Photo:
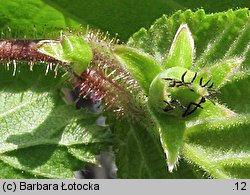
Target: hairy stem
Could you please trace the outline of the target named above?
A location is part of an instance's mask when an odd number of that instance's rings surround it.
[[[60,62],[55,59],[44,54],[38,52],[36,47],[37,43],[41,40],[0,40],[0,61],[7,62],[7,63],[11,61],[27,61],[32,63],[35,62],[56,63]]]

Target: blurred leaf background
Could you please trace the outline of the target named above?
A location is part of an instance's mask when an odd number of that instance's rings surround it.
[[[42,37],[46,36],[50,37],[52,31],[58,32],[60,29],[68,27],[79,27],[79,23],[85,27],[87,23],[92,27],[101,29],[103,31],[108,31],[114,36],[117,32],[121,41],[126,41],[132,34],[138,31],[141,27],[147,28],[158,18],[165,14],[170,15],[179,10],[191,9],[194,11],[202,7],[206,13],[211,13],[233,9],[249,7],[249,0],[241,0],[237,1],[233,0],[224,0],[220,1],[214,0],[194,0],[190,1],[182,0],[107,0],[103,1],[99,0],[44,0],[16,0],[12,1],[4,0],[0,0],[0,29],[7,29],[7,27],[11,27],[12,34],[4,33],[6,34],[1,36],[22,37],[24,34],[28,37]]]

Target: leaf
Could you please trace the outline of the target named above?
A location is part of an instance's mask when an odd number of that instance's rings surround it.
[[[187,25],[186,24],[182,24],[177,31],[172,44],[169,51],[169,54],[166,65],[165,66],[166,70],[168,68],[177,66],[182,67],[189,69],[192,65],[194,54],[194,41],[190,31]]]
[[[115,47],[114,52],[118,58],[122,63],[125,67],[132,75],[137,81],[140,85],[146,94],[148,94],[149,88],[151,83],[156,76],[161,72],[161,68],[158,63],[149,56],[146,55],[135,49],[124,46],[119,46]]]
[[[221,93],[219,96],[220,100],[222,103],[226,103],[228,107],[232,108],[234,111],[239,113],[246,114],[250,112],[249,101],[249,84],[250,86],[249,72],[245,71],[240,73],[233,83],[229,83],[221,88]],[[232,91],[234,92],[232,96]]]
[[[71,27],[79,28],[79,23],[69,17],[64,16],[61,12],[48,5],[41,0],[31,1],[33,0],[29,0],[17,1],[19,0],[10,1],[0,0],[0,19],[1,39],[9,39],[13,38],[20,39],[28,38],[32,39],[47,38],[53,38],[58,37],[61,30],[66,28]]]
[[[215,13],[221,11],[225,11],[229,9],[233,9],[249,7],[249,3],[247,0],[239,1],[230,0],[224,1],[208,0],[210,1],[196,1],[174,0],[138,0],[134,1],[122,0],[117,1],[107,0],[101,4],[99,0],[74,0],[69,2],[68,0],[43,0],[56,9],[61,11],[66,17],[70,17],[82,24],[87,23],[103,31],[108,31],[114,36],[117,32],[121,41],[126,41],[132,34],[142,27],[149,28],[155,20],[164,14],[170,15],[179,10],[184,10],[189,9],[196,10],[202,7],[209,13]]]
[[[36,177],[35,175],[27,173],[27,172],[16,169],[9,165],[5,163],[4,164],[1,160],[0,165],[1,169],[0,169],[1,171],[0,172],[1,178],[11,179],[15,178],[16,179],[20,179],[27,178],[34,179],[32,178],[37,179],[42,179],[45,177]]]
[[[142,0],[130,2],[126,0],[121,0],[117,1],[107,0],[103,3],[100,4],[100,1],[96,0],[89,0],[85,1],[77,0],[70,2],[66,0],[52,0],[45,0],[45,2],[57,9],[61,11],[65,14],[65,16],[73,18],[80,23],[87,23],[103,31],[107,31],[114,36],[118,33],[120,39],[124,41],[128,39],[128,37],[139,29],[143,26],[150,26],[153,21],[164,13],[170,13],[175,10],[183,7],[172,0],[165,2],[159,0],[155,1],[151,0],[142,1]],[[148,8],[150,4],[151,9]]]
[[[242,64],[242,59],[238,58],[234,59],[233,59],[222,61],[221,62],[210,67],[206,67],[204,68],[200,71],[201,73],[200,77],[201,77],[206,80],[213,78],[213,83],[216,83],[218,89],[227,84],[227,82],[229,82],[231,81],[231,77],[233,77],[236,72],[238,72],[239,69],[241,64]],[[224,71],[221,71],[222,70]]]
[[[110,135],[104,127],[97,126],[95,121],[99,117],[85,111],[77,111],[73,106],[65,105],[60,94],[60,88],[62,87],[61,78],[61,74],[54,80],[52,72],[47,76],[44,75],[44,71],[42,66],[35,66],[32,73],[26,64],[15,77],[11,76],[11,71],[7,72],[4,70],[4,66],[1,66],[0,75],[0,114],[0,147],[0,163],[6,165],[2,170],[0,177],[3,178],[38,177],[53,178],[74,178],[73,172],[82,168],[85,162],[95,162],[95,155],[106,148],[110,142]],[[11,176],[5,173],[10,172]],[[23,173],[21,177],[20,173]]]
[[[152,23],[163,14],[171,15],[178,10],[184,10],[188,9],[195,10],[201,8],[205,9],[209,13],[215,13],[221,11],[225,11],[229,9],[233,9],[249,7],[249,3],[247,0],[234,2],[234,0],[223,1],[219,2],[214,0],[206,1],[200,1],[190,2],[181,0],[175,1],[177,0],[137,0],[136,2],[130,3],[126,0],[112,1],[114,0],[106,0],[105,3],[100,4],[100,0],[74,0],[69,2],[68,0],[24,0],[20,1],[16,0],[8,1],[4,0],[0,0],[1,5],[0,10],[0,28],[4,30],[5,35],[0,38],[6,38],[5,36],[12,38],[54,38],[59,36],[58,32],[62,29],[69,27],[78,28],[81,23],[84,30],[88,24],[103,31],[108,31],[113,35],[118,34],[120,39],[125,41],[135,32],[142,27],[149,28]],[[10,27],[11,32],[9,32],[7,27]],[[150,9],[147,8],[150,4]],[[126,30],[123,29],[125,25]]]
[[[116,148],[119,149],[116,153],[116,164],[118,168],[117,174],[119,178],[175,178],[197,178],[197,176],[191,165],[185,162],[181,161],[180,167],[178,172],[170,173],[167,170],[166,163],[163,150],[162,151],[160,140],[155,138],[150,127],[145,127],[144,125],[129,123],[125,120],[121,121],[117,121],[114,125],[114,132],[118,137],[120,141],[116,143]]]
[[[138,1],[134,4],[129,4],[126,0],[114,2],[107,1],[103,4],[97,1],[76,1],[72,2],[64,1],[54,1],[54,6],[61,11],[58,11],[41,1],[32,1],[26,0],[21,2],[17,1],[1,1],[0,16],[1,20],[0,25],[4,34],[3,38],[22,38],[26,37],[39,38],[58,37],[58,31],[72,24],[85,23],[85,21],[102,29],[111,31],[111,34],[120,33],[123,41],[132,33],[142,26],[148,27],[155,18],[160,16],[163,12],[170,13],[179,8],[188,7],[205,7],[211,12],[222,10],[227,6],[234,7],[236,2],[231,0],[224,6],[225,2],[216,2],[216,6],[213,1],[203,3],[167,1],[163,2],[142,1],[145,9],[141,9],[142,2]],[[208,15],[201,10],[194,13],[190,11],[176,13],[168,18],[164,17],[154,24],[149,32],[142,28],[129,42],[137,50],[144,51],[147,56],[153,56],[156,61],[163,64],[167,58],[169,50],[175,34],[181,23],[187,23],[192,32],[196,47],[196,55],[195,64],[197,69],[218,64],[222,61],[239,58],[243,59],[242,66],[248,69],[249,61],[249,14],[248,10],[231,11]],[[203,172],[196,173],[196,169],[201,168],[214,177],[220,177],[214,170],[207,167],[205,162],[201,162],[209,152],[205,146],[205,154],[200,150],[192,150],[191,145],[197,149],[201,148],[188,133],[188,128],[192,128],[196,125],[201,125],[210,121],[214,122],[218,120],[233,119],[241,114],[245,117],[249,110],[248,85],[248,71],[242,70],[233,76],[220,90],[222,94],[218,96],[218,100],[222,105],[216,107],[206,102],[204,106],[207,112],[202,112],[187,123],[183,153],[178,170],[170,175],[177,178],[184,178],[201,177]],[[156,170],[156,174],[145,168],[145,164],[153,170],[155,170],[153,159],[157,159],[157,166],[161,167],[161,171],[167,170],[163,152],[147,153],[151,148],[151,143],[155,143],[153,152],[160,148],[160,141],[158,136],[155,140],[150,133],[152,129],[144,128],[149,125],[143,120],[145,124],[139,124],[137,129],[135,124],[130,121],[124,123],[123,128],[115,134],[120,138],[116,148],[116,157],[120,178],[156,177],[168,177],[169,173]],[[100,143],[80,144],[82,137],[78,141],[77,137],[82,134],[78,132],[76,137],[72,136],[61,145],[57,143],[54,155],[57,165],[61,163],[67,164],[72,159],[72,164],[64,169],[65,174],[58,175],[58,169],[51,172],[55,178],[72,177],[72,170],[79,166],[84,161],[93,162],[95,151],[103,147]],[[2,171],[2,178],[11,177],[5,173],[10,172],[16,178],[23,176],[28,178],[33,177],[52,177],[47,171],[51,166],[51,161],[41,166],[41,170],[47,170],[39,172],[36,166],[30,167],[24,166],[27,161],[21,157],[21,161],[14,159],[27,148],[23,147],[17,153],[14,149],[2,154],[2,158],[8,163],[1,161],[1,166],[7,171]],[[13,77],[4,70],[1,76],[1,85],[5,85],[17,94],[28,92],[31,83],[35,85],[41,70],[38,74],[24,74],[18,82],[22,81],[20,86],[13,82]],[[74,112],[57,98],[57,94],[52,76],[47,80],[43,78],[38,81],[45,90],[39,90],[45,93],[38,99],[44,102],[42,97],[47,97],[46,93],[53,94],[49,99],[58,110],[50,109],[53,114],[58,113],[64,120],[66,116],[61,116],[65,110],[69,113]],[[232,164],[224,162],[224,167],[213,162],[222,173],[223,177],[239,178],[248,177],[248,161],[243,165],[241,159]],[[78,130],[89,125],[90,120],[82,118],[76,114],[72,116],[77,122],[66,117],[71,125],[67,126],[68,138],[72,129],[79,126]],[[235,146],[238,147],[240,139],[247,139],[248,134],[244,134],[243,138],[237,139],[229,133],[228,142],[236,140]],[[44,152],[47,145],[31,146],[34,151]],[[12,109],[13,103],[21,96],[13,96],[14,98],[7,104]],[[126,136],[131,127],[137,136]],[[14,126],[18,126],[20,120],[13,116]],[[67,160],[63,161],[55,156],[58,154],[64,156]],[[128,6],[143,11],[139,13],[133,9],[129,9]],[[58,142],[56,133],[52,140]],[[240,2],[236,5],[244,7],[244,3]],[[147,5],[155,5],[157,2],[157,6],[153,6],[149,10]],[[243,152],[243,160],[249,158]],[[8,30],[7,26],[11,26],[12,34]],[[119,121],[115,129],[120,129]],[[122,144],[132,142],[132,146]],[[97,135],[106,135],[95,131]],[[36,96],[36,91],[30,91]],[[141,147],[144,153],[139,153]],[[40,123],[44,119],[41,115]],[[243,121],[239,126],[247,123]],[[190,153],[194,151],[190,156],[186,148]],[[231,91],[235,92],[233,97]],[[33,31],[33,24],[36,26]],[[221,154],[220,149],[217,155]],[[233,120],[234,125],[237,120]],[[14,133],[18,133],[18,128]],[[243,142],[244,147],[247,142]],[[126,156],[127,161],[123,161]],[[10,98],[9,93],[6,97]],[[18,143],[22,142],[20,138]],[[85,156],[81,157],[84,152]],[[237,152],[233,151],[237,156]]]
[[[196,55],[191,70],[198,73],[198,80],[203,76],[205,81],[210,77],[215,84],[215,88],[219,89],[220,93],[217,97],[217,102],[214,106],[210,101],[203,104],[203,110],[191,117],[184,120],[184,127],[185,131],[183,141],[182,157],[189,162],[197,165],[207,172],[211,176],[215,178],[249,178],[250,163],[249,158],[250,147],[249,142],[250,137],[248,129],[249,117],[249,100],[248,95],[249,71],[250,53],[249,48],[250,38],[249,33],[250,22],[249,11],[245,9],[234,11],[230,10],[226,12],[207,15],[203,10],[199,10],[193,13],[189,10],[184,12],[180,11],[169,17],[164,16],[156,21],[149,30],[142,29],[133,35],[129,40],[128,44],[132,47],[142,50],[146,53],[154,57],[160,64],[164,65],[169,58],[169,52],[171,49],[171,43],[174,39],[175,33],[181,24],[187,23],[189,27],[195,42]],[[160,126],[166,126],[169,130],[163,130],[165,134],[162,139],[167,155],[174,145],[167,141],[173,139],[178,140],[170,131],[170,123],[180,123],[181,121],[168,120],[164,121],[162,117]],[[183,136],[178,135],[178,136],[181,140]],[[157,96],[157,90],[153,93]],[[159,119],[160,115],[155,113]]]
[[[227,119],[229,118],[223,119],[208,121],[202,124],[194,125],[190,126],[187,131],[187,138],[185,146],[184,144],[183,152],[186,157],[192,161],[200,165],[209,173],[216,178],[249,178],[250,176],[249,170],[250,160],[250,149],[249,142],[250,132],[248,131],[249,127],[249,115],[241,116],[242,115]]]
[[[236,55],[244,54],[246,58],[245,61],[249,60],[247,53],[246,55],[247,50],[249,35],[249,12],[246,8],[242,10],[237,10],[234,12],[230,10],[224,13],[218,13],[207,16],[203,9],[193,13],[189,10],[184,12],[180,11],[177,12],[168,18],[164,16],[156,21],[154,25],[150,28],[148,32],[142,29],[133,35],[129,40],[128,44],[137,48],[140,48],[147,53],[150,54],[160,61],[160,62],[167,58],[168,52],[177,30],[182,23],[187,23],[193,36],[195,44],[196,54],[195,64],[205,66],[222,59],[226,54],[226,57],[232,57]]]

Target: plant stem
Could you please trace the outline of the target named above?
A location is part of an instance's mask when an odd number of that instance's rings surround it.
[[[58,61],[52,57],[50,57],[44,54],[38,52],[36,47],[37,43],[41,40],[0,40],[0,63],[1,61],[9,63],[11,61],[27,61],[32,63],[39,62],[54,63],[58,63]]]

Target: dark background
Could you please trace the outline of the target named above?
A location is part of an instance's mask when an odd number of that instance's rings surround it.
[[[61,11],[65,14],[70,16],[80,23],[86,23],[91,25],[104,31],[108,31],[112,34],[118,33],[120,39],[127,40],[129,36],[137,31],[142,27],[149,28],[153,22],[164,14],[170,15],[179,10],[183,10],[190,9],[194,11],[200,8],[204,9],[206,13],[213,13],[223,11],[230,9],[245,8],[250,8],[250,0],[193,0],[189,1],[185,0],[70,0],[43,0],[48,4]]]

